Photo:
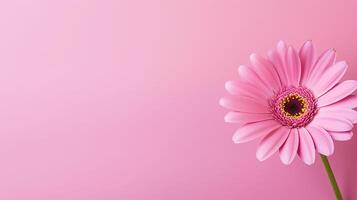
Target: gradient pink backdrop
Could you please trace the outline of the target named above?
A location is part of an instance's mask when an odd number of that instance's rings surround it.
[[[333,200],[334,196],[319,159],[314,166],[307,166],[298,159],[290,166],[282,165],[277,155],[262,163],[255,159],[256,142],[234,146],[231,139],[235,126],[223,123],[224,110],[218,106],[218,99],[225,94],[224,81],[235,78],[238,64],[247,64],[250,52],[264,53],[282,39],[298,47],[307,39],[312,39],[320,51],[333,46],[338,52],[338,59],[345,59],[351,64],[347,78],[357,79],[357,1],[344,1],[304,0],[294,2],[282,0],[260,1],[162,0],[92,1],[88,0],[46,1],[23,1],[0,1],[0,199],[10,200],[201,200],[286,199],[316,199]],[[330,159],[342,191],[347,200],[357,199],[357,137],[348,142],[336,142],[336,152]]]

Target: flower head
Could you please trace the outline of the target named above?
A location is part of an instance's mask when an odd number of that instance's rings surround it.
[[[269,52],[267,58],[252,54],[250,58],[251,65],[238,67],[238,80],[226,82],[226,88],[230,95],[221,99],[220,104],[224,107],[231,110],[225,117],[225,122],[237,123],[238,128],[233,137],[234,143],[242,143],[261,138],[256,155],[259,160],[265,160],[278,151],[282,162],[289,165],[297,154],[307,164],[314,164],[316,151],[321,154],[328,156],[334,152],[334,140],[343,141],[351,139],[353,124],[357,122],[357,112],[353,110],[357,105],[357,96],[351,95],[357,88],[357,81],[349,80],[340,82],[348,67],[345,61],[336,61],[336,54],[334,49],[327,50],[318,57],[315,56],[315,50],[311,41],[306,41],[298,53],[293,47],[280,41],[275,49]]]

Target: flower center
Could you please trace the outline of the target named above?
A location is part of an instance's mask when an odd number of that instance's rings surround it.
[[[305,114],[307,110],[308,104],[307,100],[303,97],[298,94],[290,94],[282,100],[279,106],[280,106],[281,112],[285,115],[290,118],[296,119],[299,118]]]
[[[270,102],[270,108],[274,118],[276,120],[284,126],[287,126],[291,128],[301,127],[305,126],[312,121],[313,117],[316,115],[317,111],[316,101],[312,93],[307,89],[303,87],[292,87],[284,89],[273,97]]]

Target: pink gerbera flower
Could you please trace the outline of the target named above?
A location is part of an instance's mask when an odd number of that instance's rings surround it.
[[[297,155],[308,165],[313,164],[315,160],[315,152],[328,156],[334,152],[334,140],[342,141],[349,140],[352,136],[353,123],[357,123],[357,112],[353,110],[357,105],[357,97],[351,94],[357,89],[357,81],[351,80],[340,82],[348,67],[345,61],[336,62],[335,49],[329,49],[316,58],[314,47],[311,41],[307,41],[301,48],[299,54],[292,46],[288,46],[283,42],[279,42],[276,49],[269,52],[267,58],[252,54],[250,58],[251,66],[240,66],[238,70],[239,76],[238,80],[226,82],[226,88],[231,95],[220,100],[222,106],[231,110],[225,117],[226,122],[237,123],[239,127],[232,138],[235,143],[247,142],[258,138],[262,138],[256,153],[258,160],[265,160],[278,151],[282,162],[289,165]]]

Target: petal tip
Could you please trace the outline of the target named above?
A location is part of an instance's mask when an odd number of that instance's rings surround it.
[[[237,136],[235,134],[232,138],[232,140],[234,144],[238,144],[243,143],[239,140],[241,139]]]
[[[290,157],[282,156],[282,154],[280,154],[280,159],[282,163],[286,165],[290,165],[294,160],[296,154],[294,154],[294,155]]]
[[[259,60],[259,56],[257,54],[253,53],[251,55],[250,53],[249,60],[250,58],[250,63],[254,66],[255,64],[256,66],[259,61],[258,58]]]
[[[245,67],[244,65],[239,65],[237,69],[238,73],[238,75],[242,75],[243,72]]]
[[[332,48],[328,49],[327,53],[331,54],[335,54],[336,53],[336,49],[335,48]]]
[[[230,87],[232,83],[232,81],[226,81],[224,85],[225,89],[228,90],[229,90]]]
[[[287,160],[281,160],[281,162],[285,165],[290,165],[291,164],[293,160],[285,161]]]
[[[225,105],[226,101],[224,97],[222,97],[221,99],[220,97],[218,104],[223,107],[225,107]]]
[[[303,50],[309,49],[313,48],[313,45],[312,40],[306,40],[302,46],[300,50],[302,51]]]
[[[314,161],[310,161],[312,162],[306,162],[304,163],[310,166],[314,164]]]
[[[303,160],[305,164],[309,165],[313,165],[315,162],[315,158],[310,158],[312,159],[307,159]]]
[[[285,47],[285,42],[283,40],[279,40],[277,43],[277,47]]]
[[[256,155],[257,160],[259,160],[261,162],[267,159],[267,156],[266,156],[258,151],[257,150]]]
[[[255,53],[251,53],[249,56],[250,59],[255,59],[257,56],[257,54]]]

